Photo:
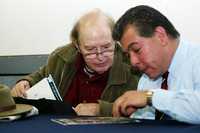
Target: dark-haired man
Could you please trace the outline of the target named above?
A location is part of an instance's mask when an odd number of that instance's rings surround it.
[[[182,40],[178,32],[168,19],[157,10],[149,6],[141,5],[130,9],[118,20],[115,26],[113,34],[114,39],[120,41],[125,51],[129,55],[132,66],[138,69],[144,73],[142,77],[140,78],[138,86],[138,91],[131,91],[127,92],[115,101],[113,108],[113,116],[130,115],[134,116],[136,111],[141,113],[141,118],[144,114],[143,118],[152,117],[156,117],[158,119],[168,119],[169,117],[181,121],[196,124],[200,124],[200,67],[200,45],[194,45]]]

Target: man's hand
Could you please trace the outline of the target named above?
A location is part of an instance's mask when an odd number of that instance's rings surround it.
[[[26,96],[26,92],[30,87],[30,85],[28,81],[27,80],[23,80],[19,82],[12,88],[11,93],[11,95],[14,97],[19,97],[26,98],[27,94]]]
[[[82,116],[98,116],[99,114],[99,109],[100,111],[99,106],[99,104],[97,103],[81,103],[77,105],[74,109],[77,114],[77,115]]]
[[[115,101],[113,105],[113,109],[112,113],[114,117],[127,116],[131,115],[133,113],[139,108],[141,108],[147,105],[147,98],[145,92],[139,91],[128,91],[125,93]]]

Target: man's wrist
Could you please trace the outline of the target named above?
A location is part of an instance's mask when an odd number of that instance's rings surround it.
[[[145,91],[145,95],[147,100],[147,105],[150,105],[151,107],[152,103],[152,97],[154,92],[152,91]]]

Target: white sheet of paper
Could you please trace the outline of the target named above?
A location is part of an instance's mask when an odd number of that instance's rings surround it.
[[[27,99],[39,99],[43,98],[47,99],[56,100],[56,98],[53,93],[49,84],[47,78],[45,78],[43,79],[36,84],[26,91],[27,95]]]

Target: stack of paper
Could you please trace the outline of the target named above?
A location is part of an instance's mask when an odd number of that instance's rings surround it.
[[[0,117],[0,122],[7,122],[17,120],[21,118],[31,117],[32,116],[40,114],[39,113],[38,109],[37,108],[33,106],[31,110],[31,111],[26,112],[22,114],[10,116],[4,116]]]

